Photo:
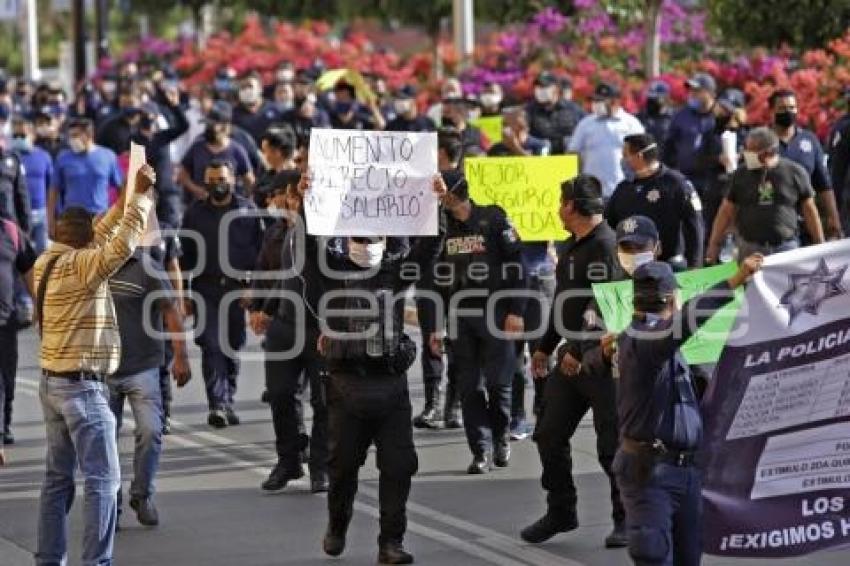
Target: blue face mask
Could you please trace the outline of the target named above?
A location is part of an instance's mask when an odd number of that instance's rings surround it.
[[[27,153],[32,150],[32,145],[30,141],[26,138],[22,137],[16,137],[11,140],[10,145],[11,150],[16,152],[20,152]]]

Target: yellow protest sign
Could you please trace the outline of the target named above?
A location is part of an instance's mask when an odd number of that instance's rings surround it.
[[[495,144],[502,141],[503,117],[499,115],[500,116],[493,116],[481,117],[471,121],[471,124],[481,130],[483,134],[487,137],[491,144]]]
[[[478,204],[497,204],[504,209],[514,224],[522,241],[556,241],[565,239],[567,234],[559,217],[560,191],[561,183],[578,175],[578,155],[558,155],[552,156],[466,158],[464,164],[471,198]]]

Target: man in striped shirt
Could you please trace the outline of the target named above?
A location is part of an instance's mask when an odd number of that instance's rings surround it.
[[[121,346],[108,280],[130,257],[144,232],[147,218],[154,204],[150,189],[156,181],[152,167],[144,166],[138,174],[130,196],[126,187],[118,202],[97,222],[82,208],[67,208],[58,219],[55,228],[55,241],[35,264],[35,284],[38,291],[42,335],[40,359],[43,376],[40,393],[47,432],[47,471],[41,494],[36,565],[63,565],[67,558],[67,516],[74,498],[74,471],[78,462],[85,479],[85,499],[82,562],[84,566],[107,566],[112,564],[112,551],[117,509],[117,493],[120,483],[114,416],[110,410],[104,377],[118,369]]]

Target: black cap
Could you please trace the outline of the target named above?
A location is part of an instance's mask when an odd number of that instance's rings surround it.
[[[604,82],[597,85],[592,98],[595,100],[604,100],[618,98],[620,95],[620,91],[618,87],[611,83]]]
[[[712,93],[716,93],[716,82],[712,76],[706,73],[695,73],[686,83],[687,88],[707,90]]]
[[[644,246],[650,243],[657,243],[659,239],[659,235],[655,223],[648,217],[641,215],[633,215],[623,220],[618,224],[616,229],[617,243],[633,243]]]
[[[536,78],[534,82],[534,86],[541,86],[546,87],[558,84],[558,79],[551,72],[547,71],[542,71]]]
[[[417,94],[417,90],[415,86],[411,85],[404,85],[396,91],[396,98],[409,99],[415,98]]]
[[[633,274],[634,290],[634,295],[635,301],[652,301],[673,294],[679,287],[672,268],[668,263],[657,261],[652,261],[638,267]]]
[[[207,121],[222,123],[228,123],[232,122],[232,107],[228,102],[222,101],[216,101],[206,116]]]
[[[461,169],[449,169],[441,172],[441,175],[448,189],[449,193],[460,200],[464,201],[469,199],[468,184]]]
[[[294,83],[303,84],[312,84],[316,79],[309,69],[299,69],[295,74]]]

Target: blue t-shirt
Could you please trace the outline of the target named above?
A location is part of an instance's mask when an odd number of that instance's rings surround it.
[[[240,145],[231,140],[225,149],[217,153],[212,152],[204,139],[198,139],[187,151],[181,163],[182,167],[186,170],[193,182],[200,185],[204,185],[204,173],[208,164],[215,159],[229,162],[234,169],[236,176],[240,177],[252,171],[247,153]]]
[[[78,153],[68,150],[62,151],[57,158],[55,166],[56,186],[59,193],[59,212],[71,206],[80,206],[95,214],[104,213],[109,207],[109,186],[122,187],[123,179],[115,153],[109,149],[95,145],[89,152]]]
[[[28,151],[18,153],[24,168],[28,191],[30,196],[30,204],[32,210],[40,210],[46,208],[47,204],[47,191],[53,181],[54,172],[53,169],[53,161],[49,153],[37,146],[35,146]]]

